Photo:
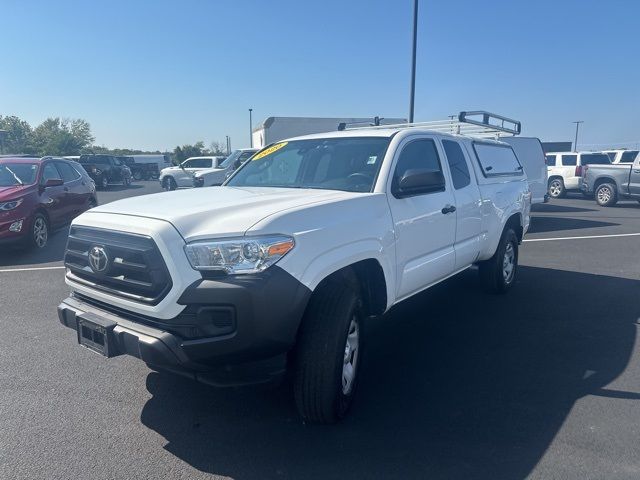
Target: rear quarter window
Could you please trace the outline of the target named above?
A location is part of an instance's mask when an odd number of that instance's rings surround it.
[[[523,169],[513,150],[510,146],[486,143],[474,142],[474,149],[480,165],[485,177],[522,175]]]

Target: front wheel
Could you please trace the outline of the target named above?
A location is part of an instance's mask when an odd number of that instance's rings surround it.
[[[104,175],[103,175],[100,180],[100,185],[102,190],[106,190],[108,187],[109,181],[108,183],[108,178]]]
[[[614,206],[617,202],[617,191],[615,185],[608,183],[603,183],[596,188],[595,195],[596,201],[600,206],[609,207]]]
[[[37,213],[34,217],[31,228],[30,235],[30,242],[31,246],[37,249],[42,249],[47,246],[48,241],[49,231],[49,225],[46,217],[42,213]]]
[[[294,393],[298,412],[305,421],[324,424],[333,423],[344,417],[352,402],[357,383],[359,368],[362,361],[362,304],[359,294],[352,288],[337,280],[331,280],[314,293],[300,329],[295,358]]]
[[[497,249],[493,257],[479,264],[479,272],[483,286],[489,293],[506,293],[515,283],[518,264],[518,239],[513,229],[509,228],[504,231]]]
[[[165,177],[163,180],[163,186],[164,190],[169,191],[176,190],[177,186],[176,182],[175,181],[172,177]]]
[[[133,178],[137,181],[139,181],[143,179],[143,174],[139,171],[135,171],[133,174]]]

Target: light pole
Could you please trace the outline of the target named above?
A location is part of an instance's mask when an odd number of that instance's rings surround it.
[[[6,130],[0,130],[0,154],[4,154],[4,141],[5,139],[8,135],[8,131]]]
[[[412,55],[411,81],[410,92],[409,124],[414,121],[414,107],[415,85],[416,61],[417,32],[418,4],[418,0],[414,0],[413,25],[413,32]]]
[[[249,108],[249,112],[250,128],[250,147],[253,148],[252,131],[252,108]]]
[[[575,121],[571,123],[575,123],[576,125],[575,139],[574,146],[574,151],[578,152],[577,145],[578,139],[579,125],[582,123],[584,123],[584,121]]]

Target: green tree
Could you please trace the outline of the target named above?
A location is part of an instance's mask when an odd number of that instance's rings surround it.
[[[204,147],[204,141],[199,141],[192,145],[183,145],[182,147],[178,146],[173,150],[174,157],[174,161],[179,164],[189,157],[210,155],[210,151]]]
[[[90,127],[89,123],[81,119],[75,119],[73,120],[56,118],[48,118],[33,130],[33,142],[39,155],[78,155],[92,145],[94,138],[91,133]]]
[[[3,143],[3,153],[12,154],[35,154],[36,150],[33,144],[33,131],[30,125],[25,121],[15,116],[0,116],[0,130],[5,130],[7,133]]]

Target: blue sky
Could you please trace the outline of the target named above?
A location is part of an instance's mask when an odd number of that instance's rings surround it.
[[[3,0],[0,4],[0,22],[4,39],[0,47],[0,115],[18,115],[35,125],[48,116],[79,117],[90,121],[98,145],[165,150],[180,144],[223,139],[230,134],[233,148],[249,144],[248,107],[254,108],[254,124],[269,116],[408,116],[412,0],[335,0],[313,1],[276,0],[90,1],[45,1]],[[640,143],[640,2],[633,0],[538,0],[534,1],[420,0],[416,102],[416,120],[440,119],[462,110],[485,109],[522,120],[524,133],[546,140],[571,140],[574,134],[573,120],[583,120],[580,144]]]

